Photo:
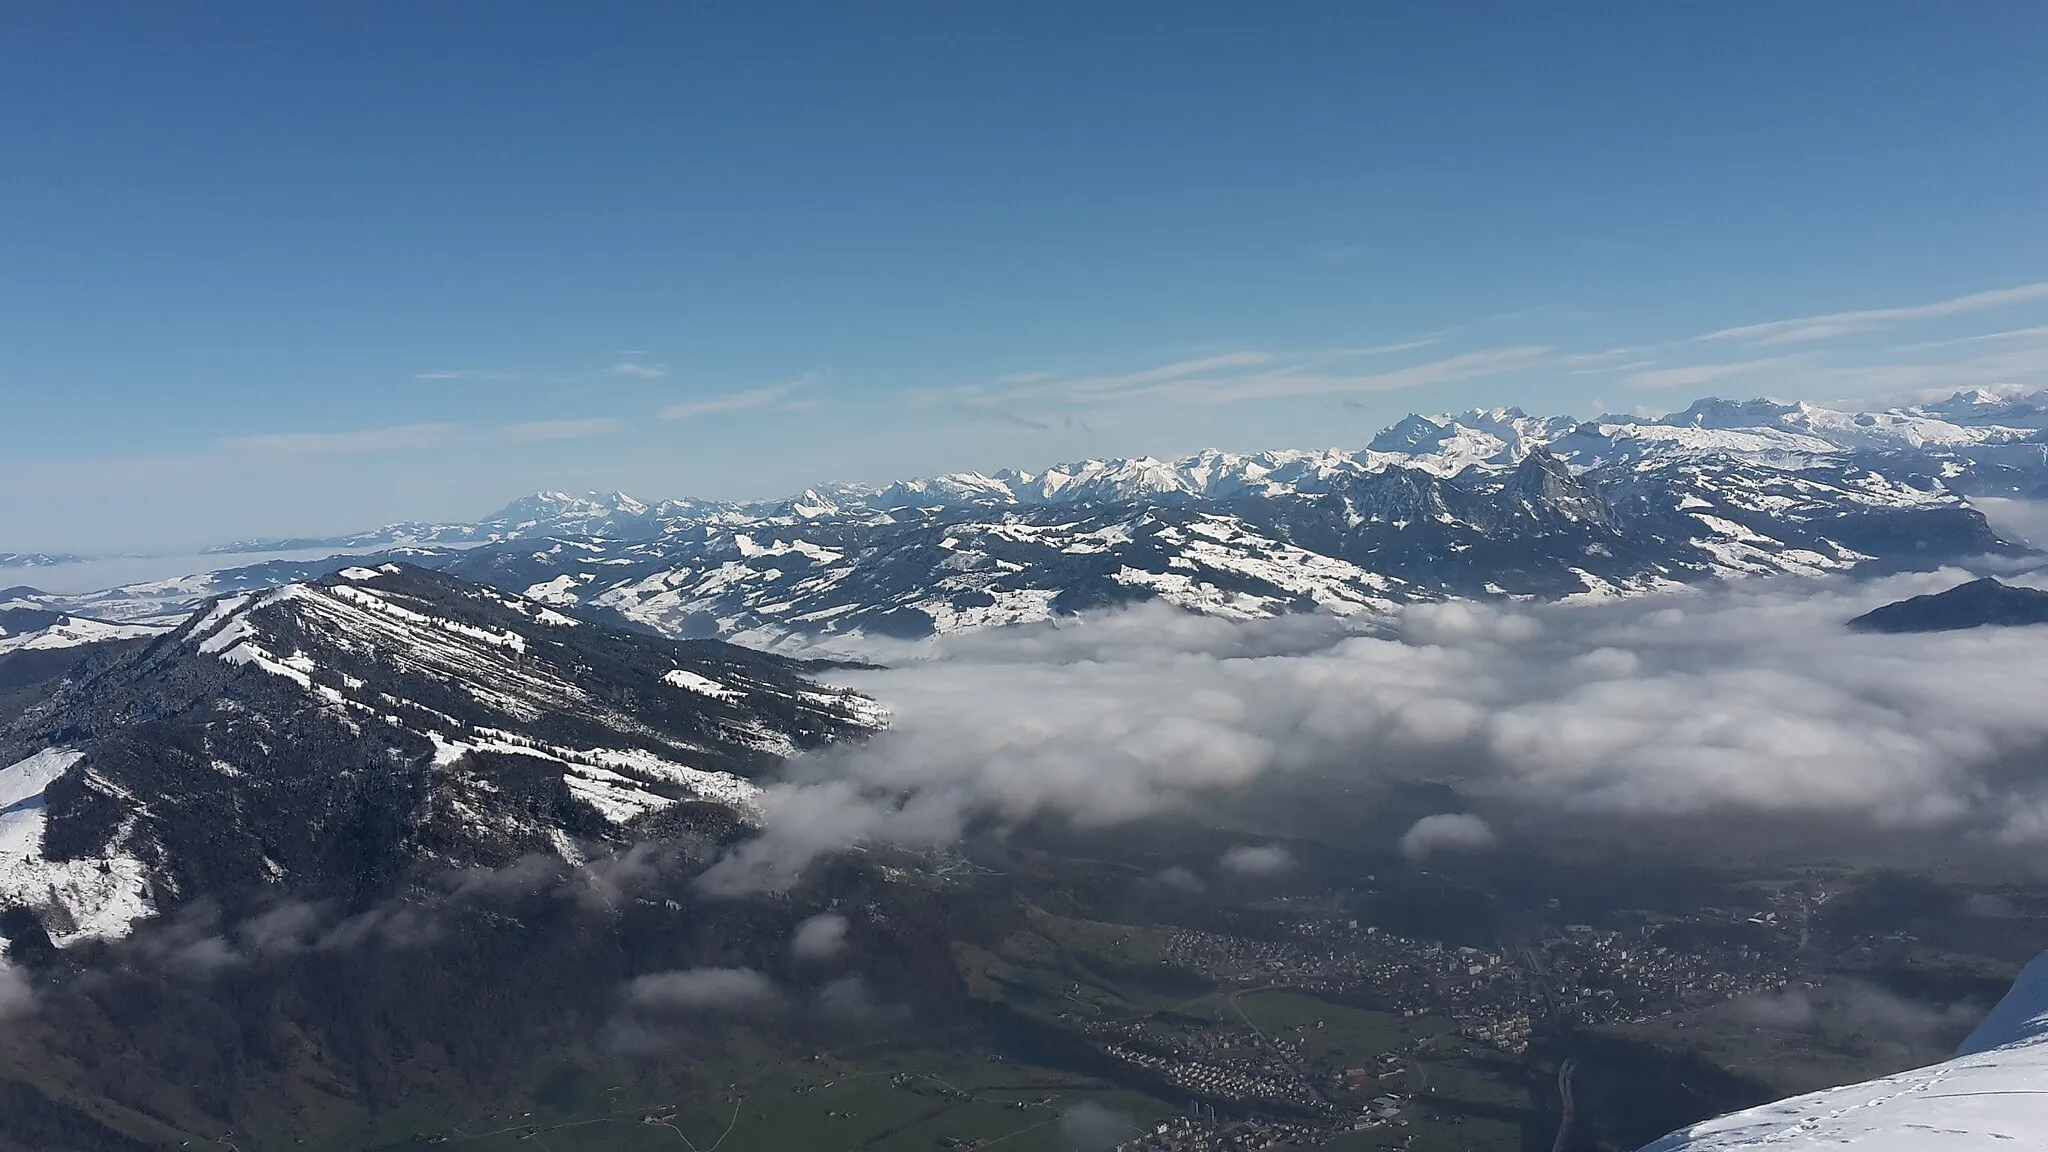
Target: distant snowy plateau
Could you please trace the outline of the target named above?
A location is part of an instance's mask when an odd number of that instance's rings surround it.
[[[2019,395],[1976,390],[1923,406],[1860,413],[1778,402],[1706,399],[1667,417],[1533,417],[1511,408],[1402,419],[1358,451],[1203,452],[1176,460],[1097,459],[1036,472],[961,473],[876,487],[838,484],[772,503],[641,502],[624,495],[536,494],[477,524],[404,524],[347,537],[245,542],[216,553],[309,549],[404,560],[673,637],[719,637],[771,649],[879,636],[912,639],[1152,599],[1218,617],[1255,618],[1291,612],[1384,613],[1403,603],[1458,598],[1558,599],[1625,596],[1727,577],[1901,569],[2027,551],[1992,529],[1971,499],[2048,496],[2048,391]],[[212,597],[330,573],[346,560],[268,563],[73,597],[0,592],[0,603],[118,622],[172,624]]]

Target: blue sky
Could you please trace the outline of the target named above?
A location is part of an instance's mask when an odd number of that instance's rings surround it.
[[[1676,408],[1705,393],[1869,400],[1992,382],[2048,384],[2048,93],[2039,76],[2048,7],[2031,1],[1948,6],[1860,1],[1834,4],[485,4],[8,4],[0,16],[0,413],[4,413],[0,549],[149,547],[480,513],[533,488],[622,488],[642,495],[769,496],[821,482],[1196,449],[1356,445],[1403,413],[1502,404],[1571,412]]]

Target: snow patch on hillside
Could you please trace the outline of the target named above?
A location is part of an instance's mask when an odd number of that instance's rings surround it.
[[[154,913],[143,863],[131,854],[117,849],[101,857],[56,861],[45,858],[42,841],[47,822],[44,792],[83,758],[83,752],[49,747],[0,771],[0,904],[19,904],[38,911],[53,941],[60,946],[87,939],[115,939],[126,935],[135,921]],[[132,833],[132,821],[113,841],[122,844]]]

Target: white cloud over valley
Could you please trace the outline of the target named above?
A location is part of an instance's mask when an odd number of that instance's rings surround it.
[[[705,875],[713,891],[744,891],[787,884],[816,858],[854,844],[945,845],[973,827],[1051,817],[1094,828],[1173,811],[1290,771],[1383,780],[1450,768],[1483,805],[1588,815],[1811,814],[1888,828],[1955,829],[1990,845],[2048,841],[2048,781],[2024,770],[2048,740],[2037,687],[2048,675],[2048,627],[1887,636],[1850,633],[1844,621],[1884,602],[1957,584],[1969,574],[1954,569],[1867,582],[1759,581],[1616,603],[1542,606],[1435,605],[1411,607],[1382,631],[1361,631],[1319,615],[1237,624],[1149,606],[1082,620],[940,640],[892,670],[841,675],[896,711],[897,726],[871,743],[805,757],[766,797],[766,827]],[[1417,831],[1417,848],[1481,847],[1492,832],[1475,812]]]

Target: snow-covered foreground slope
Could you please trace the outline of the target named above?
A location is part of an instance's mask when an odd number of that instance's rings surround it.
[[[42,851],[48,807],[45,791],[83,757],[72,749],[48,748],[0,770],[0,905],[61,908],[64,915],[50,918],[44,927],[59,946],[81,939],[121,936],[133,921],[152,912],[143,862],[126,849],[126,836],[118,837],[103,852],[55,860]]]
[[[390,565],[221,598],[169,636],[68,683],[0,736],[0,904],[28,906],[57,943],[123,936],[136,918],[170,911],[193,899],[253,898],[284,889],[349,900],[426,867],[502,866],[526,854],[552,855],[573,863],[664,831],[714,837],[754,821],[755,779],[800,749],[871,732],[885,718],[868,699],[807,680],[796,663],[714,641],[671,641],[570,618],[544,605],[419,569]]]
[[[1949,1061],[1876,1080],[1793,1098],[1698,1124],[1648,1145],[1643,1152],[1734,1152],[1739,1149],[1778,1152],[1965,1152],[2048,1148],[2048,953],[2030,963],[2003,999]]]

